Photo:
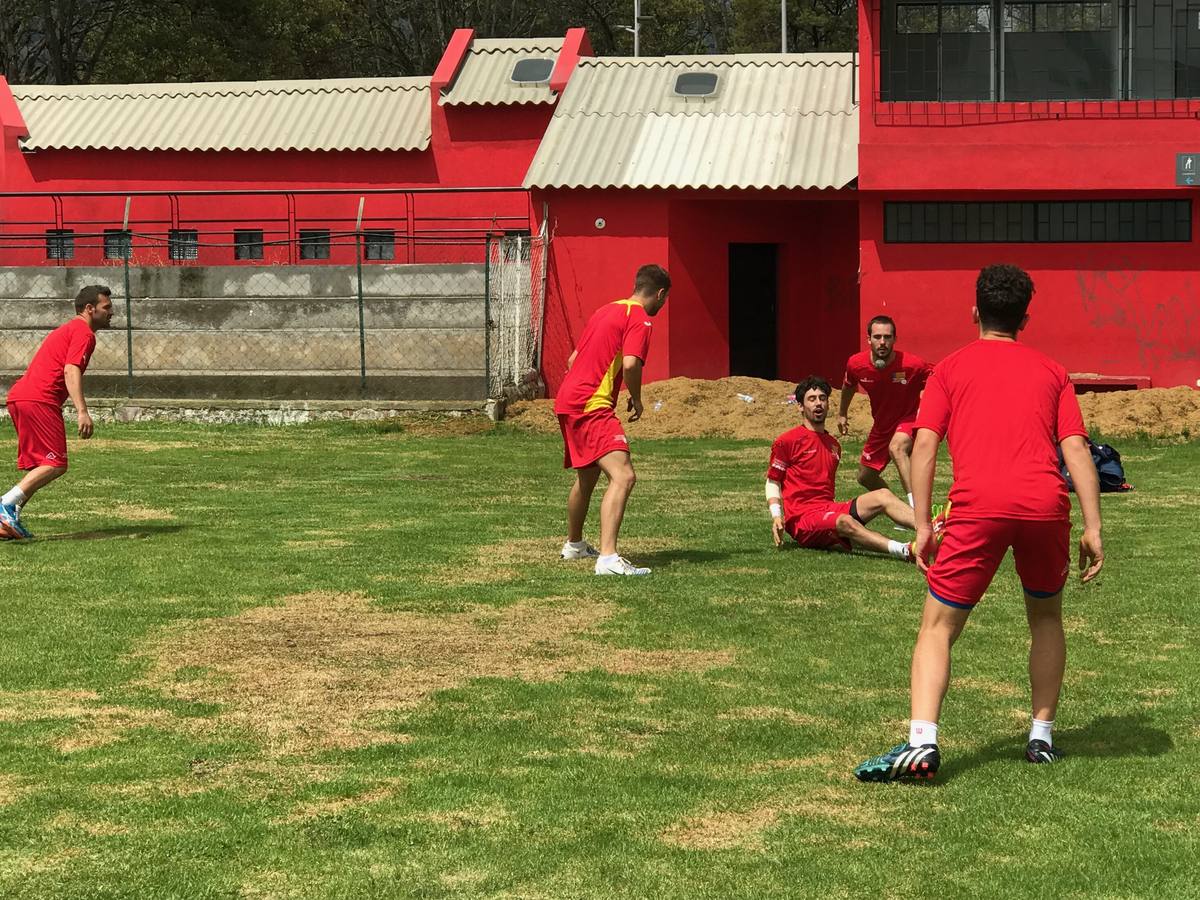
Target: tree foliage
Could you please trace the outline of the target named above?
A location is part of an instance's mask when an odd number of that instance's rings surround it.
[[[342,0],[0,0],[0,70],[13,83],[55,83],[255,80],[259,79],[431,75],[454,28],[472,27],[480,37],[562,36],[569,27],[584,26],[599,55],[631,55],[632,0]],[[641,54],[658,55],[779,51],[780,0],[642,0]],[[856,5],[850,0],[788,0],[789,51],[850,50],[855,45]]]

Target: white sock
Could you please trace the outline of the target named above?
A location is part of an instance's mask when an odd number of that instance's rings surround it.
[[[890,555],[899,559],[907,560],[910,555],[909,543],[892,540],[888,541],[888,551]]]
[[[18,486],[14,486],[10,491],[4,494],[0,501],[5,505],[13,505],[19,508],[26,502],[27,498],[25,494]]]
[[[910,508],[915,508],[913,495],[911,492],[907,494],[907,498]]]
[[[578,541],[567,541],[565,544],[573,549],[580,550],[586,549],[587,545],[587,541],[582,539]]]
[[[600,566],[614,564],[619,560],[619,554],[600,555],[597,560],[597,565]]]
[[[1038,740],[1042,740],[1052,747],[1052,736],[1053,720],[1040,720],[1033,717],[1029,737],[1029,741]]]
[[[938,724],[932,722],[914,719],[910,721],[909,744],[915,747],[926,745],[937,744],[937,736]]]

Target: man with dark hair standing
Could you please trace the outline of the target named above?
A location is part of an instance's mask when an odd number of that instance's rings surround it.
[[[855,548],[885,553],[906,561],[913,561],[912,545],[888,539],[864,526],[882,512],[897,524],[912,528],[914,524],[912,508],[886,488],[875,490],[842,504],[835,500],[835,478],[841,455],[841,445],[825,428],[830,390],[829,384],[822,378],[811,376],[797,385],[795,396],[801,411],[802,423],[776,439],[772,447],[765,492],[772,521],[772,535],[777,547],[781,545],[785,534],[791,535],[802,547],[848,551]]]
[[[938,720],[950,677],[952,647],[1010,547],[1023,589],[1031,642],[1028,659],[1033,715],[1024,757],[1031,763],[1054,763],[1062,757],[1050,735],[1063,679],[1066,650],[1062,619],[1062,594],[1070,569],[1070,499],[1058,467],[1056,447],[1061,448],[1081,506],[1084,528],[1078,547],[1082,582],[1093,580],[1103,565],[1098,479],[1074,388],[1063,365],[1015,340],[1026,324],[1034,286],[1028,275],[1016,266],[992,265],[980,271],[973,315],[981,338],[947,357],[935,368],[921,404],[912,459],[917,533],[915,544],[919,568],[927,575],[928,591],[912,661],[909,741],[859,765],[854,772],[862,782],[933,778],[939,767]],[[952,508],[943,528],[935,562],[927,563],[935,542],[930,522],[930,502],[938,446],[945,437],[953,464]],[[996,428],[997,410],[1011,410],[1003,428]]]
[[[880,315],[870,319],[867,330],[869,350],[854,354],[848,359],[841,394],[838,417],[839,434],[849,434],[848,412],[854,392],[860,384],[869,398],[874,422],[864,446],[857,478],[860,484],[871,490],[887,487],[880,474],[890,460],[894,462],[909,504],[913,502],[910,472],[913,427],[922,391],[932,370],[930,365],[915,355],[895,349],[896,327],[891,317]]]
[[[594,558],[596,575],[640,576],[650,574],[650,569],[634,566],[616,552],[618,536],[628,498],[636,481],[626,436],[614,410],[623,382],[628,390],[629,421],[636,421],[643,413],[641,394],[643,365],[648,354],[653,318],[666,303],[671,283],[667,271],[658,265],[645,265],[637,270],[632,297],[606,304],[591,316],[576,348],[568,360],[568,372],[557,394],[555,407],[564,441],[564,468],[575,468],[576,478],[568,499],[568,534],[560,555],[565,559]],[[592,493],[602,471],[609,481],[601,504],[599,552],[584,540],[583,529]]]
[[[5,401],[18,437],[17,468],[26,475],[0,498],[0,528],[6,538],[27,539],[33,537],[20,521],[21,507],[39,490],[66,472],[68,466],[65,425],[62,414],[62,404],[69,396],[76,410],[79,437],[90,439],[94,427],[83,392],[83,377],[96,344],[95,331],[108,327],[113,313],[110,288],[100,285],[90,285],[82,288],[75,300],[76,316],[50,333],[37,350],[25,374],[12,385]]]

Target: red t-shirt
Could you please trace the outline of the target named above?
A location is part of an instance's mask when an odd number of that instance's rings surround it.
[[[96,343],[95,334],[83,319],[76,317],[53,331],[46,337],[35,354],[25,374],[12,385],[7,396],[7,401],[40,402],[60,407],[68,397],[64,371],[65,365],[75,365],[85,372]]]
[[[619,300],[605,305],[595,312],[588,321],[578,345],[575,360],[560,387],[555,402],[555,414],[579,414],[602,409],[613,409],[623,382],[623,356],[635,356],[645,362],[648,353],[652,329],[651,320],[640,303],[633,300]]]
[[[873,430],[877,432],[895,430],[901,423],[913,421],[917,413],[922,392],[933,369],[931,365],[913,354],[896,350],[890,363],[882,370],[874,368],[870,351],[857,352],[847,360],[844,389],[853,390],[861,385],[869,398],[874,421]]]
[[[816,432],[802,425],[780,435],[772,445],[770,465],[766,477],[780,484],[785,516],[789,521],[799,515],[805,505],[816,502],[829,502],[835,499],[835,478],[841,455],[840,443],[828,432]]]
[[[1088,435],[1074,390],[1065,368],[1042,353],[1017,342],[979,340],[955,352],[938,364],[926,387],[915,427],[932,430],[946,439],[953,464],[953,484],[949,495],[955,517],[1051,520],[1069,518],[1071,501],[1059,469],[1056,449],[1062,440],[1072,435]]]

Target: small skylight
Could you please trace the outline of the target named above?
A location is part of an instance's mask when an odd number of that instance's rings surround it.
[[[686,72],[678,75],[675,80],[674,93],[679,96],[688,97],[706,97],[711,96],[716,93],[718,82],[718,74],[714,72]]]
[[[526,58],[517,61],[514,66],[510,77],[512,82],[520,84],[535,84],[549,82],[555,63],[554,59],[544,58]]]

